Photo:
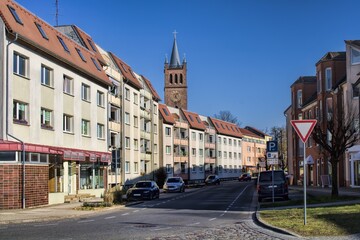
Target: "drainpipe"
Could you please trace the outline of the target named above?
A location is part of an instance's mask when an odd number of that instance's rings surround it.
[[[6,125],[6,136],[9,136],[14,139],[21,143],[22,147],[22,208],[25,209],[25,144],[23,141],[9,133],[9,123],[8,119],[9,113],[9,47],[10,45],[18,40],[18,33],[15,34],[15,39],[9,42],[6,47],[6,119],[5,117]]]
[[[122,151],[121,152],[121,165],[120,163],[121,171],[121,182],[123,186],[123,189],[126,189],[125,182],[126,181],[125,178],[125,123],[124,119],[125,115],[125,83],[126,85],[128,81],[127,79],[123,79],[122,84],[122,93],[121,91],[122,101],[121,105],[122,115],[121,124],[122,128],[121,135],[121,147]]]

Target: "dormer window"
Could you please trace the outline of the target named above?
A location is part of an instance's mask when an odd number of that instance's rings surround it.
[[[97,52],[96,48],[93,42],[89,39],[87,39],[87,40],[89,44],[95,53],[96,52]]]
[[[351,64],[359,64],[360,62],[360,51],[353,48],[351,50]]]
[[[82,61],[86,62],[86,60],[80,49],[76,48],[75,48],[79,55],[82,60]]]
[[[48,38],[44,30],[41,25],[35,22],[35,24],[37,27],[39,31],[44,39],[48,40]]]
[[[97,61],[93,58],[91,58],[91,59],[98,70],[101,71],[101,68]]]
[[[58,39],[62,46],[66,52],[70,53],[69,49],[61,37],[58,36]]]
[[[8,7],[10,11],[17,23],[21,24],[22,26],[23,24],[23,23],[17,13],[15,9],[12,7],[8,5]]]

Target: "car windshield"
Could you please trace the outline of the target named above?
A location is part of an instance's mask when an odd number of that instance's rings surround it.
[[[272,181],[272,173],[271,171],[269,172],[265,172],[260,174],[260,176],[259,181],[262,182]],[[284,174],[283,172],[275,171],[274,172],[274,181],[280,181],[284,180]]]
[[[180,182],[180,179],[178,178],[170,178],[166,181],[169,183],[173,183]]]
[[[150,188],[151,186],[151,182],[139,182],[137,183],[136,183],[135,187],[140,188]]]

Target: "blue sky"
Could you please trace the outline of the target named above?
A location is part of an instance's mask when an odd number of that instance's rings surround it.
[[[107,0],[59,0],[59,25],[75,24],[91,36],[99,46],[114,53],[132,67],[134,71],[147,77],[152,83],[163,100],[164,90],[164,77],[163,72],[165,53],[170,59],[174,30],[178,31],[177,40],[181,60],[185,53],[188,64],[188,110],[202,115],[211,116],[223,110],[230,111],[241,123],[242,128],[249,125],[262,130],[285,125],[284,111],[290,104],[290,85],[300,76],[315,75],[315,63],[328,51],[345,51],[345,40],[360,39],[360,31],[357,25],[360,6],[360,1],[341,0],[291,0],[183,0],[179,1],[159,0],[133,0],[129,1]],[[55,25],[55,0],[18,0],[17,2],[52,25]]]

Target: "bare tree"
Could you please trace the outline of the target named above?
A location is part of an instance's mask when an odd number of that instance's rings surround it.
[[[230,111],[224,110],[226,111],[220,111],[219,114],[214,114],[214,118],[218,118],[217,119],[232,123],[236,124],[236,125],[240,126],[241,124],[238,120],[236,116],[234,116]]]
[[[346,150],[354,145],[359,139],[358,129],[355,128],[354,123],[357,117],[358,113],[352,108],[347,108],[350,109],[348,114],[344,113],[343,109],[339,110],[338,114],[328,114],[327,116],[326,127],[322,128],[321,126],[321,122],[318,122],[314,129],[312,133],[312,137],[314,141],[322,147],[330,157],[330,161],[332,168],[332,196],[338,196],[338,169],[339,163],[344,154]]]

